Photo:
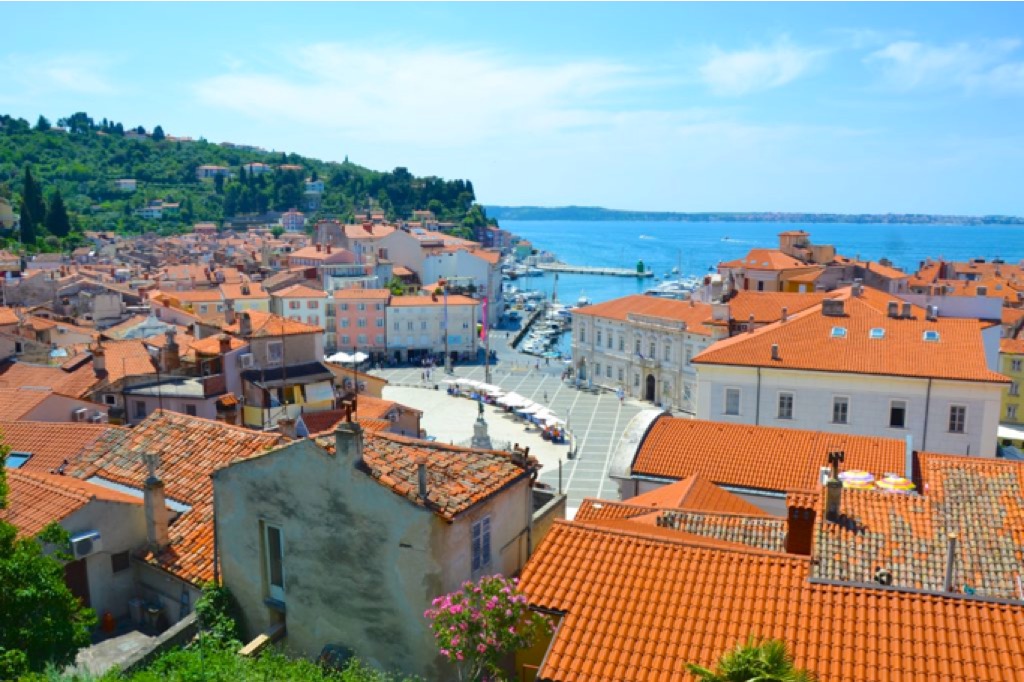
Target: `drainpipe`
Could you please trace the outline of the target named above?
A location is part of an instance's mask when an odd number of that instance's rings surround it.
[[[923,426],[923,433],[921,447],[922,451],[926,450],[927,431],[930,406],[930,399],[933,379],[929,377],[926,392],[926,398],[924,419]]]
[[[757,367],[757,384],[756,393],[755,416],[755,425],[759,425],[760,402],[761,390],[761,367]]]

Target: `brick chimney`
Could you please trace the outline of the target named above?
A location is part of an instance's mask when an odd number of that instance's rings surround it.
[[[251,318],[248,312],[243,312],[238,316],[239,324],[239,334],[244,338],[250,337],[252,333],[252,327]]]
[[[839,465],[845,458],[844,452],[840,451],[829,452],[828,458],[831,469],[830,475],[825,485],[826,502],[825,509],[826,520],[834,523],[838,521],[840,516],[842,489],[843,485],[839,477]]]
[[[236,320],[236,315],[233,300],[227,300],[225,303],[225,307],[224,311],[225,315],[225,323],[228,325],[233,325]]]
[[[330,242],[329,241],[326,245],[326,252],[328,255],[332,253],[332,246]]]
[[[105,350],[102,345],[102,339],[97,339],[96,344],[92,350],[93,369],[97,378],[102,378],[106,377],[107,373],[105,365]]]
[[[355,463],[362,463],[363,453],[363,432],[357,421],[352,420],[354,411],[351,402],[347,401],[342,405],[345,412],[345,419],[339,423],[335,430],[335,440],[336,456],[345,458]]]
[[[144,455],[143,458],[149,470],[149,474],[144,483],[144,502],[146,522],[147,538],[149,548],[154,554],[158,554],[170,544],[168,531],[169,519],[163,482],[158,477],[156,469],[159,465],[159,457],[155,455]]]
[[[293,440],[297,438],[296,420],[291,418],[283,418],[278,420],[278,426],[281,434]]]
[[[229,335],[222,333],[217,336],[219,347],[219,354],[223,356],[230,352],[231,348],[231,344],[230,342],[231,338]]]
[[[160,367],[161,371],[166,373],[178,369],[181,365],[179,347],[175,340],[175,329],[168,329],[165,333],[165,344],[160,350]]]
[[[322,248],[321,244],[317,242],[316,246],[316,250],[317,252],[321,252]]]

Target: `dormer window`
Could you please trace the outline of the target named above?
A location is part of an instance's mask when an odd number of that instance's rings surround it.
[[[845,338],[847,335],[847,329],[844,327],[834,326],[831,331],[831,338]]]
[[[940,339],[940,333],[936,330],[926,330],[923,334],[923,340],[929,342],[938,342]]]
[[[869,333],[869,338],[874,339],[883,339],[885,336],[885,328],[872,328]]]

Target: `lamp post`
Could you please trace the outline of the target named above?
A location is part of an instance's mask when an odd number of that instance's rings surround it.
[[[483,299],[482,331],[484,336],[485,348],[485,383],[491,384],[490,358],[490,350],[488,317],[489,313],[488,306],[488,298],[486,295]]]

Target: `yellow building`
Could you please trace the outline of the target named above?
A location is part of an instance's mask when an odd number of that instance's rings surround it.
[[[1011,379],[1011,383],[1004,389],[1002,399],[1000,421],[1005,424],[1024,424],[1024,399],[1021,395],[1021,387],[1024,382],[1024,337],[1015,339],[1002,339],[1000,347],[1000,372]]]

